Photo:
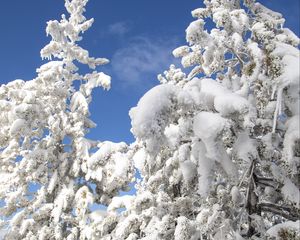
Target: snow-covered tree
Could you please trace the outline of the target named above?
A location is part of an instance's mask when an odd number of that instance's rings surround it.
[[[53,39],[41,51],[41,58],[50,60],[37,69],[37,77],[30,81],[16,80],[0,87],[0,213],[1,219],[0,223],[7,233],[5,239],[58,239],[89,239],[92,231],[90,226],[94,220],[90,213],[91,204],[96,203],[102,204],[108,201],[113,196],[117,195],[119,190],[128,186],[128,182],[132,177],[132,168],[129,161],[126,157],[127,147],[125,143],[116,144],[111,142],[98,143],[85,138],[86,133],[96,125],[89,118],[89,105],[93,88],[100,86],[105,89],[110,89],[110,77],[101,72],[94,71],[83,75],[79,73],[77,65],[86,65],[91,69],[95,69],[99,65],[108,63],[107,59],[90,57],[88,51],[80,47],[77,43],[82,39],[81,34],[90,28],[94,20],[83,17],[87,0],[65,0],[65,7],[70,17],[63,15],[60,21],[48,21],[46,31]],[[117,163],[121,158],[122,164],[116,167]],[[92,186],[97,181],[97,188]]]
[[[102,239],[174,239],[178,240],[199,239],[263,239],[274,236],[284,239],[295,239],[299,234],[300,141],[299,116],[299,38],[284,26],[284,19],[281,15],[252,0],[204,0],[205,7],[191,11],[195,19],[186,30],[187,45],[175,49],[173,53],[175,57],[179,57],[186,72],[172,65],[168,71],[158,77],[161,84],[148,91],[141,99],[136,107],[131,109],[132,131],[136,138],[136,142],[132,147],[134,164],[143,179],[136,185],[137,191],[136,196],[113,197],[107,213],[112,214],[119,208],[127,209],[119,215],[115,229],[103,232]],[[205,19],[211,19],[216,25],[210,31],[205,30]]]
[[[108,63],[106,59],[90,58],[88,52],[77,45],[81,39],[80,34],[90,27],[93,20],[86,20],[83,14],[87,0],[66,0],[65,5],[70,17],[63,16],[60,21],[48,21],[47,32],[53,39],[41,52],[42,58],[55,59],[38,68],[38,77],[30,81],[17,80],[0,87],[0,191],[2,226],[7,228],[6,239],[102,239],[106,240],[169,239],[181,240],[200,239],[267,239],[273,237],[284,239],[297,239],[299,235],[300,140],[299,117],[299,38],[288,29],[283,27],[284,18],[253,0],[204,0],[205,8],[196,9],[191,13],[196,19],[186,29],[187,45],[176,48],[172,54],[180,59],[185,70],[173,66],[158,77],[161,84],[148,91],[130,112],[132,131],[137,141],[128,147],[125,143],[93,142],[85,137],[88,130],[96,125],[89,119],[89,105],[92,89],[99,86],[108,89],[110,85],[110,76],[95,71],[81,76],[76,63],[84,64],[93,69],[98,65]],[[119,191],[126,190],[134,178],[134,168],[141,177],[136,184],[137,194],[120,196]],[[93,203],[109,206],[106,211],[92,211],[91,207]],[[211,19],[216,25],[209,31],[204,29],[206,19]]]

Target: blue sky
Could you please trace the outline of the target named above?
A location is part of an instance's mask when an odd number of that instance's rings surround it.
[[[149,89],[159,83],[156,79],[157,74],[167,69],[175,60],[170,53],[174,48],[185,43],[185,29],[193,19],[190,14],[191,10],[202,6],[202,0],[90,0],[87,6],[86,17],[95,17],[95,22],[91,29],[83,35],[85,39],[79,44],[89,50],[91,55],[95,57],[105,57],[111,60],[111,64],[97,69],[112,76],[112,89],[108,92],[98,88],[93,95],[93,101],[90,107],[92,118],[99,126],[88,135],[93,139],[131,142],[134,140],[130,132],[130,120],[128,114],[129,109],[137,104],[140,97]],[[64,12],[63,0],[1,0],[0,7],[0,50],[1,54],[0,63],[0,85],[15,79],[31,80],[36,76],[35,69],[42,64],[39,54],[40,50],[50,39],[46,37],[45,31],[46,21],[53,19],[60,19],[60,15]],[[299,35],[299,0],[263,0],[259,1],[272,9],[283,13],[286,19],[286,25]]]

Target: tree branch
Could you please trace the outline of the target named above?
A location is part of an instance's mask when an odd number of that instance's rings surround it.
[[[281,216],[289,220],[295,221],[299,220],[300,216],[299,210],[298,210],[294,208],[282,206],[271,203],[259,203],[258,205],[260,206],[261,210],[261,211],[270,212]]]

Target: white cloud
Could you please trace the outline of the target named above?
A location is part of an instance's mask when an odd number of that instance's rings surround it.
[[[175,60],[172,55],[172,51],[177,45],[175,38],[163,39],[153,39],[142,37],[137,37],[132,39],[129,44],[125,47],[118,50],[117,51],[112,58],[111,64],[114,72],[120,80],[126,85],[130,85],[149,84],[149,80],[154,80],[148,78],[156,78],[157,74],[161,73],[164,70],[168,69],[169,65]]]
[[[119,22],[112,24],[108,26],[108,33],[112,35],[124,35],[129,32],[131,28],[131,24],[128,22]]]

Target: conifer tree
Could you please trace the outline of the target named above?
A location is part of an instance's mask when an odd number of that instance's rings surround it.
[[[205,8],[196,9],[191,13],[196,20],[191,23],[186,30],[187,45],[181,46],[173,51],[174,56],[180,58],[185,71],[172,65],[169,70],[158,76],[161,84],[148,91],[140,100],[136,107],[131,109],[132,131],[136,138],[133,161],[143,179],[137,186],[137,197],[129,198],[124,195],[124,201],[119,197],[113,200],[108,209],[113,212],[117,207],[125,207],[126,211],[121,214],[116,228],[112,233],[113,239],[174,239],[178,240],[199,239],[263,239],[274,236],[284,239],[295,239],[299,234],[299,169],[300,165],[299,98],[299,38],[290,30],[283,27],[284,19],[281,14],[275,12],[252,0],[242,1],[204,0]],[[208,18],[216,25],[209,31],[204,28]]]
[[[107,59],[90,57],[89,52],[76,44],[82,39],[81,34],[90,28],[94,20],[85,18],[83,14],[87,0],[65,0],[65,7],[70,17],[63,15],[60,21],[54,20],[47,23],[46,33],[51,36],[51,41],[41,51],[41,57],[49,61],[37,69],[37,77],[31,81],[16,80],[0,87],[0,191],[2,226],[7,232],[5,239],[58,239],[90,239],[91,231],[89,225],[91,223],[90,208],[92,204],[108,201],[110,197],[118,194],[118,189],[128,186],[125,169],[131,167],[127,163],[123,153],[128,146],[124,143],[116,144],[109,142],[102,143],[89,140],[85,136],[90,128],[97,126],[89,118],[89,105],[93,88],[98,87],[110,89],[110,76],[95,70],[97,66],[109,63]],[[86,65],[94,71],[81,75],[76,65]],[[124,168],[116,168],[116,159],[124,159]],[[98,182],[97,188],[93,189],[93,182]],[[96,191],[101,192],[101,196],[97,197]]]

